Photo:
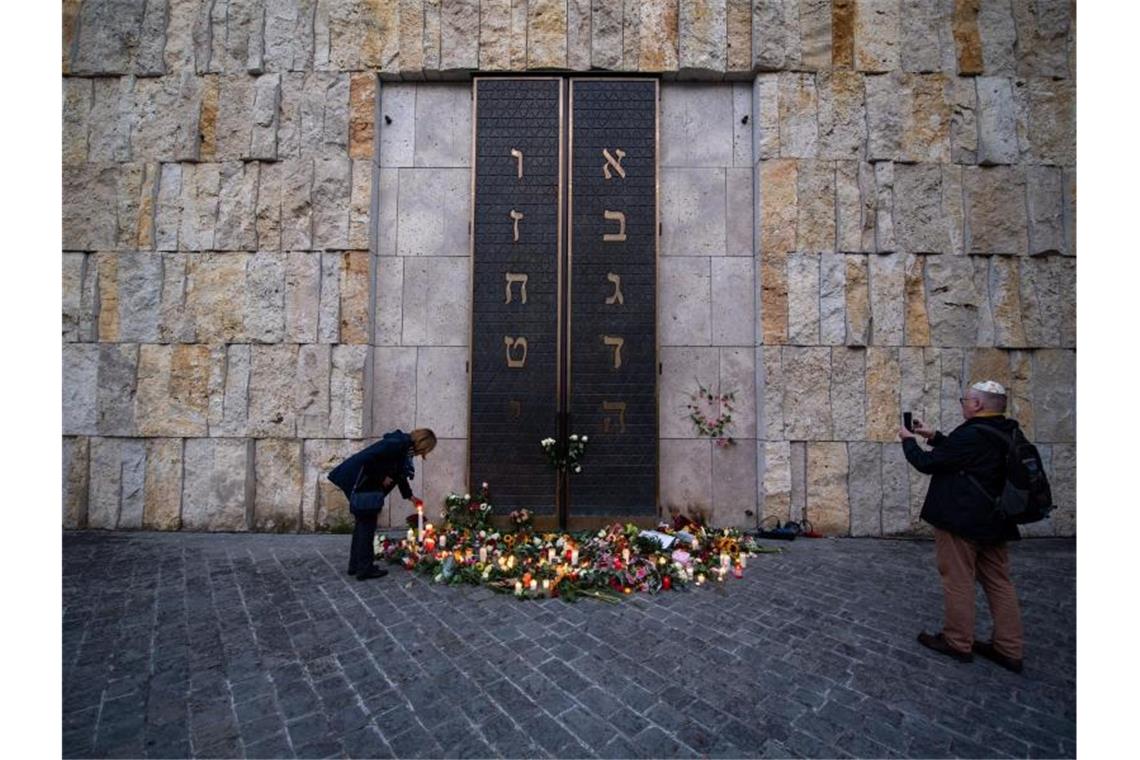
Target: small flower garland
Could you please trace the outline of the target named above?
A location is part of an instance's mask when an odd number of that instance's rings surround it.
[[[687,405],[690,419],[696,427],[698,435],[714,439],[719,447],[726,447],[734,444],[733,437],[725,435],[725,430],[733,421],[735,391],[719,394],[715,394],[703,385],[698,384],[698,391],[690,394],[690,401]],[[715,417],[705,413],[714,408],[718,413]]]
[[[570,434],[564,453],[560,448],[554,438],[547,437],[540,441],[540,445],[550,464],[556,469],[579,474],[582,470],[581,461],[584,457],[588,436],[584,435]]]

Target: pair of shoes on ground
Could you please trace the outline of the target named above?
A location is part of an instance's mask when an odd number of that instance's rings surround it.
[[[389,570],[371,564],[369,567],[359,570],[349,567],[348,574],[356,577],[357,580],[366,580],[372,578],[378,578],[386,576]]]
[[[920,632],[917,639],[920,644],[932,650],[950,657],[960,662],[967,663],[972,662],[975,654],[988,659],[1006,669],[1016,673],[1021,673],[1023,669],[1023,661],[1006,656],[997,651],[991,642],[974,641],[971,652],[963,652],[952,647],[945,639],[941,632],[932,635],[925,632]]]

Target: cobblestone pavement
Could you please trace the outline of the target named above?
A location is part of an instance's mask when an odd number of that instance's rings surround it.
[[[358,582],[344,574],[349,536],[64,533],[63,542],[63,756],[328,757],[821,757],[1075,757],[1076,549],[1072,540],[1026,540],[1014,546],[1013,561],[1027,631],[1026,672],[1018,677],[984,660],[962,665],[919,647],[915,634],[938,628],[942,602],[931,542],[864,539],[798,540],[750,562],[744,579],[682,593],[639,595],[613,606],[592,600],[521,602],[474,587],[441,587],[399,568],[383,579]],[[979,591],[979,632],[989,627]]]

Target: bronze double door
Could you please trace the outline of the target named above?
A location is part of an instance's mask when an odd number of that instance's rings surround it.
[[[645,522],[657,516],[658,460],[656,295],[658,234],[658,85],[653,79],[547,78],[479,78],[474,81],[472,196],[472,323],[470,371],[469,476],[472,489],[487,481],[498,515],[520,508],[532,509],[539,527],[584,528],[615,520]],[[540,442],[550,437],[562,448],[572,434],[588,439],[580,472],[557,472],[548,461]]]

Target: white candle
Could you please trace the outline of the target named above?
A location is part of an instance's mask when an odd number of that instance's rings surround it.
[[[627,548],[623,549],[622,556],[624,562],[628,563],[630,558],[630,550]]]
[[[537,588],[537,580],[532,579],[530,582],[530,590],[534,592]]]
[[[415,543],[416,538],[415,537],[415,531],[409,527],[408,531],[407,538],[408,543],[411,544]]]
[[[727,567],[729,564],[729,557],[727,553],[722,552],[720,556],[720,560],[722,569]]]
[[[573,549],[571,555],[571,565],[577,566],[579,558],[579,553],[577,549]]]
[[[439,540],[439,545],[440,549],[446,549],[446,534],[441,533]]]
[[[417,534],[422,537],[424,529],[423,510],[422,504],[417,503],[416,507],[417,511]]]
[[[487,559],[487,546],[482,546],[479,551],[479,559],[480,563],[486,563]]]
[[[544,579],[542,583],[543,587],[544,594],[549,595],[550,589],[550,583],[549,579]]]
[[[515,595],[522,595],[522,585],[521,581],[515,581]]]
[[[747,564],[747,555],[741,553],[739,559],[740,565],[743,569]]]
[[[556,551],[553,547],[548,550],[548,560],[550,563],[554,563],[556,556]]]

